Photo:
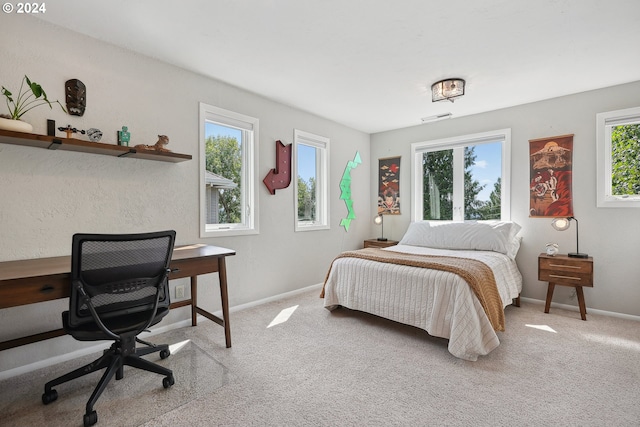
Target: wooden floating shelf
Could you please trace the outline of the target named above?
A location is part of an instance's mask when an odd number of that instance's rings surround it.
[[[193,156],[189,155],[171,152],[162,152],[151,150],[142,150],[132,147],[109,144],[98,142],[93,142],[70,138],[58,137],[4,130],[0,130],[0,143],[2,143],[54,150],[60,150],[71,151],[118,157],[136,158],[141,159],[176,163],[191,160]]]

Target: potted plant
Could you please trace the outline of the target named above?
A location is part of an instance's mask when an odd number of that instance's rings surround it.
[[[0,129],[12,130],[22,132],[30,132],[34,129],[30,124],[22,121],[21,118],[27,112],[41,105],[48,105],[52,109],[52,103],[48,100],[45,90],[37,83],[32,81],[25,75],[19,90],[18,94],[14,97],[13,93],[3,86],[1,92],[6,99],[6,104],[9,110],[9,114],[0,114]],[[58,100],[52,102],[59,104],[62,109],[66,114],[65,109]]]

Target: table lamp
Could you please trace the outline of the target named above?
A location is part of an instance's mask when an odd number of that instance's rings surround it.
[[[381,237],[377,238],[378,241],[387,241],[387,238],[384,238],[384,230],[383,219],[383,215],[378,215],[374,218],[374,222],[376,225],[380,225],[382,226],[381,233]]]
[[[576,253],[568,253],[568,257],[579,258],[588,258],[588,254],[579,252],[579,233],[578,220],[574,217],[565,217],[561,218],[557,218],[553,219],[551,226],[558,231],[564,231],[570,227],[570,223],[573,219],[576,223]]]

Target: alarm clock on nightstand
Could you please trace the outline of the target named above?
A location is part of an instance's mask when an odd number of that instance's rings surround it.
[[[550,256],[553,256],[557,254],[559,250],[559,248],[558,244],[554,243],[547,243],[546,246],[546,254]]]

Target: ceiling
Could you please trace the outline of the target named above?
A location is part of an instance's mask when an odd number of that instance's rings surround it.
[[[60,0],[50,4],[39,18],[90,36],[239,87],[368,133],[422,124],[421,118],[450,112],[454,118],[545,99],[640,80],[640,1],[636,0],[202,0],[161,1],[153,0]],[[454,101],[431,102],[430,84],[448,77],[466,79],[466,95]]]

